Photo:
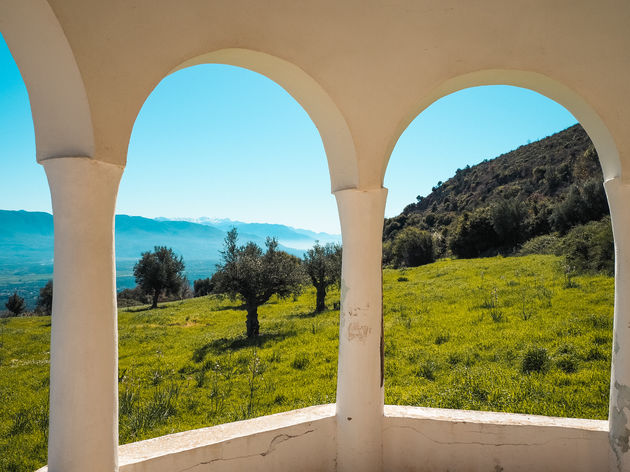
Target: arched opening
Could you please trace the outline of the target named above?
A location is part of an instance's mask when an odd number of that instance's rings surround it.
[[[193,282],[206,282],[214,292],[216,265],[226,264],[221,252],[231,227],[238,228],[238,247],[252,240],[265,253],[265,237],[277,237],[279,251],[286,251],[294,261],[319,240],[320,244],[339,242],[335,202],[329,192],[330,184],[325,162],[327,149],[307,112],[280,85],[249,69],[219,64],[192,64],[167,76],[146,101],[136,121],[129,146],[128,161],[119,192],[116,237],[119,277],[119,391],[121,444],[170,433],[235,421],[335,401],[338,324],[338,289],[331,285],[326,301],[328,309],[315,314],[315,293],[308,280],[301,280],[302,292],[280,291],[258,307],[259,337],[246,337],[246,300],[241,291],[234,297],[201,290],[195,296]],[[183,259],[191,293],[177,292],[159,301],[157,310],[144,305],[122,308],[122,297],[126,303],[138,293],[134,271],[143,253],[152,251],[155,246],[167,246]]]
[[[0,258],[0,401],[3,406],[0,410],[0,470],[34,470],[45,463],[48,429],[49,353],[50,345],[50,317],[37,308],[40,291],[52,277],[53,229],[49,192],[44,171],[36,162],[35,135],[28,92],[20,72],[2,35],[0,35],[0,154],[0,244],[2,251]]]
[[[400,268],[384,270],[385,310],[385,403],[602,419],[607,419],[613,318],[614,250],[603,180],[619,175],[618,160],[612,139],[595,113],[575,95],[548,79],[534,75],[492,71],[455,79],[436,91],[437,102],[425,110],[428,130],[423,134],[411,124],[409,130],[443,147],[427,155],[427,143],[414,142],[419,155],[430,159],[432,169],[440,169],[448,154],[458,154],[440,134],[446,125],[450,139],[457,140],[457,118],[446,120],[459,105],[462,115],[484,105],[482,89],[466,88],[497,83],[527,87],[556,100],[556,105],[536,93],[528,98],[541,103],[533,106],[537,114],[558,113],[554,130],[536,134],[526,121],[520,125],[529,130],[528,142],[521,138],[499,152],[487,149],[505,139],[515,139],[507,129],[500,138],[477,135],[478,129],[466,138],[477,151],[474,160],[457,162],[414,200],[397,216],[385,221],[384,260]],[[414,149],[403,135],[398,142],[402,148]],[[431,128],[428,122],[432,117],[442,124],[432,123],[441,132]],[[567,107],[577,120],[561,109],[558,103]],[[476,148],[476,140],[485,140],[483,148]],[[534,92],[520,91],[525,99]],[[414,264],[418,269],[399,269]],[[548,121],[546,115],[535,124]]]

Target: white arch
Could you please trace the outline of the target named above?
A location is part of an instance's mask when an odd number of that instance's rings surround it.
[[[387,150],[387,158],[381,176],[381,182],[384,177],[387,165],[396,143],[411,122],[423,111],[440,98],[464,89],[478,86],[495,85],[510,85],[528,89],[539,93],[553,100],[566,108],[576,118],[586,131],[595,146],[598,153],[605,181],[617,177],[621,177],[621,164],[618,150],[613,138],[605,124],[597,113],[582,97],[566,86],[544,75],[532,72],[513,70],[483,70],[451,78],[444,82],[423,98],[404,118],[399,124]]]
[[[49,4],[44,0],[0,0],[0,30],[20,70],[28,92],[34,124],[38,162],[51,158],[74,156],[92,157],[94,152],[94,137],[88,100],[83,81],[72,51],[63,30]]]
[[[358,169],[356,153],[353,139],[346,121],[339,109],[324,89],[302,69],[287,61],[265,53],[242,48],[227,48],[194,57],[182,63],[170,71],[169,74],[188,67],[203,64],[222,64],[236,66],[253,71],[265,76],[285,89],[305,110],[319,131],[327,157],[332,192],[343,189],[356,188],[358,184]]]

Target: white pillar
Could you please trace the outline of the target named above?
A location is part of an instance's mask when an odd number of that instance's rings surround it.
[[[352,189],[335,192],[340,216],[343,244],[337,395],[337,470],[341,472],[350,471],[360,471],[365,472],[382,470],[382,432],[384,401],[383,376],[382,250],[382,233],[387,189],[380,189],[364,191]]]
[[[50,357],[50,412],[48,458],[50,472],[110,472],[118,470],[117,319],[114,253],[114,216],[116,197],[123,168],[87,158],[67,157],[43,161],[51,192],[54,220],[54,261],[53,304]]]
[[[609,417],[610,471],[630,471],[630,185],[622,182],[620,178],[613,178],[604,183],[611,212],[611,217],[615,242],[615,290],[614,313],[613,345],[610,394]]]

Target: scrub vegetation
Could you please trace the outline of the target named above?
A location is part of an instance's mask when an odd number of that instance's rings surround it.
[[[553,255],[531,255],[520,257],[461,260],[444,260],[412,269],[384,269],[385,363],[386,403],[603,419],[607,417],[612,328],[613,278],[606,275],[575,275],[566,269],[565,260]],[[121,443],[335,401],[339,314],[335,308],[314,314],[316,291],[312,288],[298,297],[281,300],[274,298],[259,308],[261,330],[258,339],[248,339],[244,332],[243,308],[236,302],[215,295],[167,303],[155,310],[140,306],[119,311],[119,386]],[[0,318],[0,471],[32,471],[46,462],[50,317]],[[338,306],[339,292],[329,291],[328,307]]]
[[[417,195],[417,202],[408,204],[398,216],[385,219],[383,241],[385,263],[396,267],[415,266],[445,257],[471,258],[513,253],[533,238],[544,236],[561,237],[576,226],[601,221],[602,226],[610,225],[610,221],[605,218],[609,213],[598,156],[593,144],[581,126],[575,125],[549,137],[520,147],[499,157],[457,170],[454,176],[444,182],[438,182],[427,196]],[[604,250],[602,264],[610,267],[612,259],[612,234],[609,229],[597,236],[595,242]]]

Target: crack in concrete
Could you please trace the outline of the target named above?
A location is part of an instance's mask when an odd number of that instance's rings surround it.
[[[280,434],[273,437],[265,451],[246,455],[226,458],[222,457],[200,462],[192,466],[180,470],[179,472],[185,472],[200,466],[222,461],[231,461],[250,458],[258,456],[265,457],[275,450],[278,445],[286,441],[306,435],[315,431],[316,430],[308,430],[302,433],[294,435]]]
[[[425,433],[411,426],[390,426],[392,427],[385,428],[384,431],[395,428],[409,429],[423,436],[431,442],[442,445],[473,445],[497,447],[508,446],[516,447],[527,446],[542,446],[560,440],[567,440],[571,441],[576,440],[584,440],[584,437],[563,437],[542,442],[522,443],[490,443],[475,441],[439,441],[431,437]],[[481,432],[470,432],[473,434],[477,434]],[[490,433],[480,433],[483,434],[492,434]]]

